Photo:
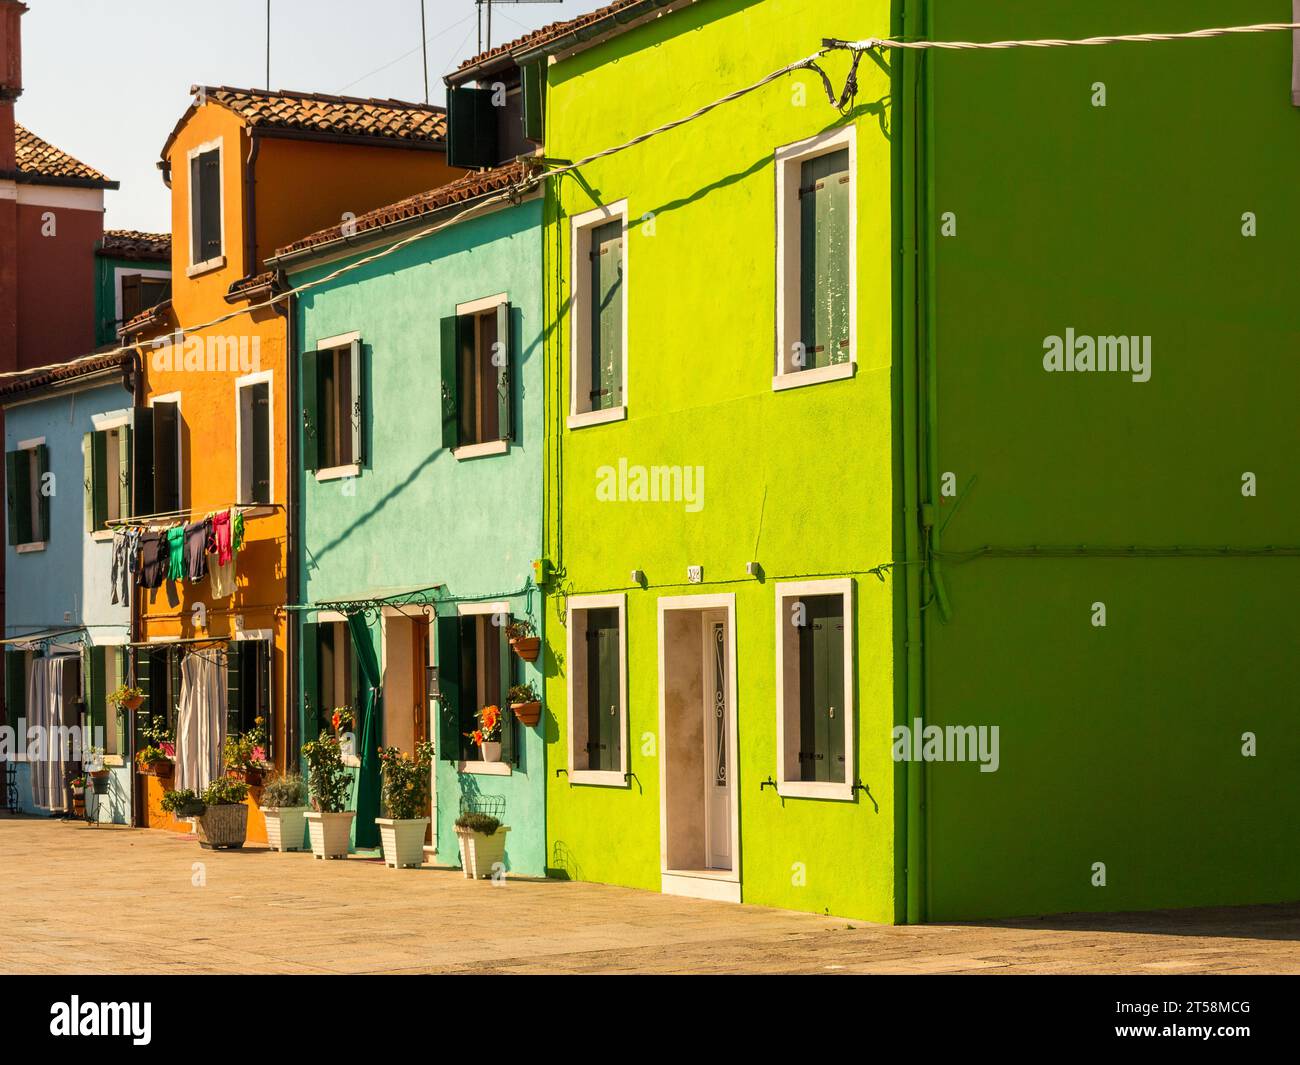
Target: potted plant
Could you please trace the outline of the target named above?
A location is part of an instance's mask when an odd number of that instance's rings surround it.
[[[500,762],[501,746],[500,739],[502,723],[502,716],[499,706],[490,705],[482,708],[476,715],[480,727],[465,735],[479,748],[482,760],[486,762]]]
[[[422,865],[425,834],[431,818],[422,814],[428,807],[428,788],[433,755],[433,744],[426,740],[417,744],[415,755],[411,757],[393,746],[379,750],[382,778],[382,798],[388,817],[375,819],[380,831],[385,865],[394,868],[417,868]]]
[[[108,695],[108,701],[117,707],[124,707],[130,711],[135,711],[143,704],[145,696],[143,690],[137,687],[127,685],[123,685]]]
[[[169,779],[172,775],[174,767],[174,735],[161,714],[149,715],[149,723],[140,727],[141,734],[147,742],[137,755],[137,760],[141,773],[154,775],[162,779]]]
[[[193,817],[198,817],[204,813],[205,805],[201,797],[191,789],[165,791],[160,805],[162,810],[169,813],[178,820]]]
[[[522,660],[532,662],[537,659],[540,648],[540,638],[535,635],[532,623],[526,619],[513,620],[507,625],[506,634],[511,647]]]
[[[110,771],[104,764],[104,749],[92,746],[87,749],[87,755],[85,767],[95,795],[104,795],[108,793],[110,782]]]
[[[343,859],[348,856],[351,827],[356,812],[344,810],[350,781],[343,762],[339,736],[324,735],[302,746],[302,753],[308,765],[312,811],[305,813],[313,855],[320,859],[332,858]]]
[[[267,739],[264,720],[260,715],[255,720],[254,728],[242,735],[234,733],[227,735],[223,745],[223,761],[228,776],[245,782],[254,787],[262,787],[266,774],[272,768],[265,756]]]
[[[531,682],[521,685],[514,685],[509,690],[509,697],[511,708],[517,719],[526,726],[536,725],[540,719],[541,713],[541,703]]]
[[[306,785],[298,773],[286,773],[273,778],[266,785],[262,793],[260,809],[265,818],[269,848],[280,852],[301,850],[305,827],[304,815],[308,811]]]
[[[471,879],[490,878],[496,866],[504,867],[504,853],[508,826],[502,826],[497,818],[486,814],[470,812],[460,815],[455,822],[462,867],[465,877]]]
[[[74,816],[79,817],[85,814],[85,794],[86,778],[83,774],[73,778],[68,785],[71,792]]]
[[[200,797],[204,808],[198,816],[196,828],[200,846],[210,849],[241,849],[246,840],[247,832],[248,807],[245,803],[249,788],[246,783],[227,777],[216,777]]]

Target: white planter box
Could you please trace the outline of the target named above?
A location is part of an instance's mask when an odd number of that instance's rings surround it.
[[[385,864],[392,868],[417,868],[422,865],[424,857],[424,840],[430,818],[404,819],[400,820],[377,818],[375,823],[379,826]]]
[[[339,813],[324,813],[309,811],[304,816],[307,823],[313,856],[319,859],[333,858],[344,859],[348,856],[352,821],[355,816],[355,811],[346,811]]]
[[[463,873],[469,879],[492,878],[495,866],[500,864],[500,872],[504,876],[504,856],[508,826],[502,826],[491,836],[461,828],[456,829]]]
[[[265,819],[268,843],[270,849],[281,852],[302,850],[305,826],[304,816],[311,808],[306,806],[275,808],[259,807]]]

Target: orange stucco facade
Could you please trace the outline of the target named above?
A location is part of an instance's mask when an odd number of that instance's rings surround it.
[[[181,423],[181,509],[194,521],[239,503],[238,386],[254,375],[269,383],[271,505],[245,513],[245,547],[236,555],[236,589],[232,597],[214,600],[208,580],[180,585],[180,605],[170,606],[164,589],[142,593],[135,621],[138,641],[269,639],[272,645],[272,719],[268,724],[276,769],[298,768],[298,751],[290,749],[285,708],[288,675],[287,636],[288,369],[287,302],[259,309],[270,293],[264,285],[228,303],[231,284],[260,273],[264,256],[299,237],[408,195],[444,184],[454,176],[441,149],[394,147],[356,137],[353,143],[298,139],[266,130],[252,131],[239,114],[211,101],[191,109],[167,148],[172,198],[172,316],[185,337],[179,344],[175,333],[140,343],[144,383],[136,404],[151,406],[160,399],[179,402]],[[195,269],[191,252],[190,157],[219,145],[222,257]],[[143,809],[148,826],[188,831],[189,825],[160,814],[158,781],[149,777]],[[249,823],[249,840],[265,841],[264,819],[253,809]],[[218,325],[194,328],[224,317]]]

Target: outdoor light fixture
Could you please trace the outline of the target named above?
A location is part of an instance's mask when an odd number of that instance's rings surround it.
[[[631,570],[630,578],[633,584],[640,586],[644,586],[645,582],[645,576],[644,572],[638,569]]]
[[[756,561],[752,561],[747,563],[745,568],[748,575],[757,578],[761,578],[762,574],[762,567],[760,563]]]

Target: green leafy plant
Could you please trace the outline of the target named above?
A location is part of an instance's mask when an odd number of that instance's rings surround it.
[[[513,704],[518,703],[525,703],[538,701],[538,696],[533,686],[532,681],[524,684],[511,686],[508,694],[509,702]]]
[[[167,724],[165,715],[158,713],[144,715],[144,723],[140,728],[140,733],[147,742],[137,755],[138,762],[145,765],[153,763],[172,760],[174,756],[174,732]]]
[[[395,747],[381,748],[379,754],[382,776],[382,798],[390,818],[397,820],[411,820],[427,814],[429,778],[434,753],[432,743],[425,739],[417,745],[414,758]]]
[[[269,809],[280,809],[304,806],[307,798],[306,783],[298,773],[288,773],[277,776],[267,783],[262,792],[262,805]]]
[[[84,790],[86,783],[86,778],[83,774],[73,778],[69,783],[69,787],[74,790]]]
[[[343,813],[351,780],[343,764],[340,742],[337,736],[323,735],[317,739],[309,742],[301,748],[309,770],[309,786],[313,805],[319,813]]]
[[[201,801],[207,806],[226,806],[243,804],[247,796],[249,787],[246,783],[227,777],[216,777],[208,786],[201,796]]]
[[[255,719],[255,727],[244,734],[232,733],[227,735],[223,744],[223,761],[227,769],[256,770],[265,770],[271,767],[265,755],[266,750],[267,736],[263,718],[259,717]]]
[[[166,790],[160,804],[163,811],[170,813],[175,817],[197,816],[201,815],[205,804],[202,798],[192,789]]]
[[[507,639],[512,640],[520,639],[528,637],[532,635],[534,631],[533,623],[525,618],[512,620],[506,627],[506,633]]]
[[[121,685],[107,696],[107,700],[114,705],[119,707],[131,699],[142,699],[146,696],[141,688],[127,685]]]
[[[496,817],[481,813],[472,812],[462,814],[457,818],[455,823],[456,827],[488,836],[494,835],[500,827],[500,821]]]

